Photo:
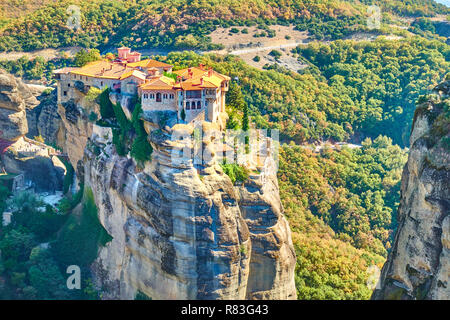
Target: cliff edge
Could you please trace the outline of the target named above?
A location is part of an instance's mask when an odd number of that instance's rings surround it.
[[[113,239],[100,249],[98,257],[91,267],[96,286],[101,289],[103,299],[134,299],[139,292],[153,299],[296,299],[294,272],[296,259],[288,223],[284,216],[279,194],[275,166],[267,166],[263,172],[252,171],[245,183],[235,184],[224,171],[212,152],[213,158],[199,166],[189,159],[174,162],[172,157],[178,153],[180,147],[193,151],[194,143],[190,138],[183,139],[182,131],[189,137],[193,135],[194,125],[179,124],[161,126],[158,121],[147,127],[148,139],[153,149],[151,159],[142,166],[129,156],[119,156],[116,151],[111,128],[100,126],[83,117],[82,98],[58,106],[64,130],[64,138],[60,142],[76,169],[77,178],[84,186],[92,189],[97,207],[100,221]],[[215,125],[208,122],[199,122],[203,130],[203,146],[209,146],[212,140],[209,131]]]
[[[405,166],[402,178],[401,195],[401,201],[398,213],[398,228],[393,247],[383,268],[378,286],[371,299],[450,299],[450,179],[450,80],[447,75],[447,80],[436,87],[430,95],[420,98],[415,114],[410,140],[410,150],[408,162]]]

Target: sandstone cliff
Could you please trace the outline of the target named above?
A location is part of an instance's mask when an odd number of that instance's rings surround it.
[[[38,102],[31,91],[24,83],[1,69],[0,70],[0,139],[11,141],[16,141],[28,132],[28,128],[26,116],[26,107],[37,105]]]
[[[383,268],[379,284],[373,295],[373,299],[450,299],[450,155],[450,81],[448,80],[435,88],[433,94],[419,101],[410,138],[410,152],[408,161],[403,172],[401,192],[401,202],[398,213],[398,229],[393,247]]]
[[[37,136],[41,136],[47,144],[57,145],[58,139],[61,140],[60,134],[62,134],[61,125],[61,119],[57,111],[58,108],[56,96],[56,89],[49,94],[43,93],[37,93],[37,98],[40,103],[36,106],[27,108],[26,112],[28,125],[28,132],[27,137],[32,139]]]
[[[57,157],[49,153],[49,148],[32,140],[26,139],[25,135],[29,134],[29,130],[28,119],[33,110],[42,106],[36,96],[42,96],[20,80],[0,69],[0,169],[12,174],[23,174],[26,184],[33,186],[35,191],[48,191],[52,192],[62,189],[62,183],[65,171],[65,167]],[[54,123],[59,123],[59,117],[56,113],[56,100],[46,102],[47,108],[54,108],[56,116],[51,114]],[[45,119],[35,121],[36,126],[44,127],[51,124],[49,118]],[[42,134],[39,131],[36,135]],[[47,138],[47,134],[43,134]]]
[[[114,239],[101,249],[92,269],[97,286],[102,289],[104,299],[133,299],[139,291],[154,299],[296,299],[296,292],[294,280],[295,256],[288,224],[283,215],[275,171],[266,171],[264,175],[253,173],[245,184],[235,186],[213,158],[200,169],[190,161],[174,163],[171,158],[175,147],[189,142],[172,138],[176,130],[194,130],[189,126],[178,125],[156,129],[160,124],[154,123],[153,131],[149,130],[149,140],[153,148],[152,160],[140,169],[132,158],[118,156],[111,141],[111,130],[89,123],[80,110],[80,101],[75,100],[58,107],[64,125],[65,137],[62,143],[77,171],[78,178],[93,190],[101,223]],[[203,123],[206,132],[209,124]]]

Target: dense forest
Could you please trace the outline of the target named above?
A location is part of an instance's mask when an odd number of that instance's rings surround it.
[[[355,299],[368,298],[371,294],[366,285],[367,278],[366,269],[372,265],[381,266],[393,239],[393,233],[396,227],[395,215],[398,204],[401,172],[406,159],[406,152],[395,145],[386,136],[380,136],[373,141],[369,138],[364,141],[361,148],[350,149],[346,147],[336,151],[326,147],[319,153],[314,153],[307,148],[291,144],[283,146],[280,154],[279,183],[282,202],[293,233],[293,238],[296,249],[298,263],[296,277],[299,299]]]
[[[314,43],[306,47],[297,47],[297,51],[301,56],[320,70],[320,75],[325,77],[332,90],[348,97],[345,104],[354,106],[354,113],[347,113],[343,110],[335,110],[341,117],[347,117],[346,121],[351,125],[353,130],[367,136],[375,137],[382,133],[391,137],[395,143],[407,146],[415,107],[415,101],[442,80],[443,75],[450,70],[450,46],[438,41],[429,41],[422,39],[416,38],[405,40],[379,40],[372,42],[361,42],[337,41],[327,45]],[[339,122],[345,119],[335,119]]]
[[[224,57],[213,55],[200,56],[193,53],[170,53],[167,58],[167,62],[182,65],[204,63],[236,79],[242,89],[245,99],[254,122],[260,127],[281,129],[281,140],[300,143],[324,140],[344,141],[350,138],[360,141],[367,137],[374,139],[381,134],[389,135],[397,145],[407,146],[411,122],[413,117],[416,100],[439,82],[450,68],[450,47],[438,41],[415,38],[409,38],[402,40],[381,39],[372,42],[336,41],[329,45],[317,43],[295,49],[302,59],[306,60],[312,65],[303,74],[275,69],[263,71],[250,67],[237,57],[229,56]]]
[[[273,1],[260,1],[254,0],[243,2],[235,0],[209,1],[199,0],[191,1],[165,0],[123,1],[101,0],[86,0],[70,1],[66,0],[46,1],[32,5],[27,1],[23,3],[24,11],[30,14],[10,20],[11,2],[16,5],[17,1],[9,0],[2,5],[3,16],[0,20],[0,50],[26,51],[50,47],[54,48],[77,45],[88,48],[97,47],[105,48],[113,46],[127,45],[134,48],[153,47],[161,47],[190,48],[200,50],[217,48],[221,45],[212,44],[208,34],[219,26],[225,27],[244,25],[258,25],[262,30],[266,25],[277,24],[285,25],[292,24],[300,30],[307,30],[317,39],[338,39],[357,31],[369,31],[365,25],[366,6],[374,3],[381,4],[386,16],[385,20],[389,23],[391,14],[402,14],[414,16],[430,16],[439,13],[444,14],[449,12],[448,8],[429,0],[415,1],[383,1],[379,3],[375,1],[337,1],[325,0],[317,1],[295,0]],[[81,9],[68,9],[70,5],[76,4]]]
[[[98,247],[107,243],[110,239],[98,220],[97,210],[91,190],[81,188],[79,192],[72,197],[64,198],[57,208],[45,204],[34,193],[26,191],[15,195],[8,200],[8,207],[13,211],[12,224],[0,227],[0,249],[2,253],[0,260],[0,299],[98,299],[101,295],[95,290],[89,275],[89,266],[97,256]],[[83,277],[82,290],[69,290],[66,284],[67,272],[67,266],[74,264],[80,266]]]

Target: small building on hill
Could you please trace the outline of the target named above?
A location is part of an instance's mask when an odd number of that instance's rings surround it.
[[[220,112],[225,112],[225,96],[228,89],[230,78],[202,65],[175,71],[172,71],[173,66],[162,62],[151,59],[141,60],[141,53],[133,52],[128,48],[124,47],[118,49],[117,59],[111,60],[107,59],[91,62],[80,68],[63,68],[54,71],[54,75],[57,80],[58,103],[63,103],[74,98],[75,90],[82,90],[87,92],[91,86],[101,89],[110,88],[112,92],[125,96],[139,95],[143,111],[172,111],[176,113],[180,121],[189,122],[195,119],[200,119],[217,123]]]

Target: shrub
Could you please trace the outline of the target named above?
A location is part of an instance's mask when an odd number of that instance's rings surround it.
[[[100,55],[99,50],[95,49],[92,49],[87,51],[83,49],[82,49],[76,53],[74,60],[75,64],[77,67],[81,67],[85,65],[90,62],[96,61],[101,59]]]
[[[136,293],[135,300],[152,300],[151,298],[144,293],[140,291],[139,291]]]
[[[66,168],[66,175],[64,176],[63,187],[63,194],[66,194],[68,191],[73,181],[74,173],[74,169],[70,162],[62,158],[58,158],[62,161]]]
[[[248,170],[244,167],[237,164],[232,164],[222,163],[221,166],[225,174],[227,174],[230,178],[234,185],[237,181],[242,182],[243,182],[247,180],[249,176],[249,174]]]
[[[92,111],[91,111],[88,118],[90,122],[94,122],[96,121],[98,117],[96,113]]]
[[[280,58],[282,54],[277,50],[273,50],[268,54],[272,56],[277,60]]]
[[[136,135],[131,148],[131,156],[137,161],[142,163],[151,159],[151,155],[153,150],[150,144],[147,139],[147,133],[144,127],[143,122],[140,118],[142,112],[142,108],[140,103],[136,103],[132,116],[132,124],[134,128]]]
[[[95,203],[93,194],[91,189],[87,188],[84,193],[83,206],[80,218],[72,214],[59,234],[57,240],[52,245],[52,249],[59,262],[63,268],[74,264],[86,268],[94,261],[97,256],[99,245],[103,246],[113,239],[102,226],[98,218],[98,211]]]
[[[98,97],[99,102],[100,106],[100,113],[102,118],[104,119],[108,119],[113,117],[114,116],[114,112],[112,103],[109,98],[110,89],[106,88]]]
[[[87,101],[90,103],[92,103],[96,101],[102,92],[99,88],[94,87],[90,87],[89,91],[88,92],[85,97],[86,101]]]
[[[43,137],[41,136],[43,135],[38,135],[40,136],[34,136],[34,140],[38,142],[45,143],[45,141]]]

